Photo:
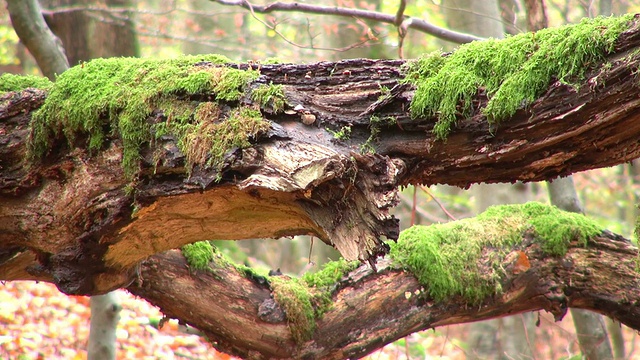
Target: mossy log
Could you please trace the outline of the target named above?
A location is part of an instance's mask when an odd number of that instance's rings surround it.
[[[0,280],[30,279],[54,282],[64,293],[94,295],[125,287],[162,306],[170,315],[181,317],[180,309],[195,308],[195,302],[211,300],[203,295],[168,306],[164,302],[182,297],[179,280],[201,282],[172,267],[185,265],[174,253],[158,254],[201,240],[235,240],[311,234],[336,247],[346,259],[372,262],[389,249],[385,241],[399,237],[398,221],[388,212],[396,203],[396,188],[410,184],[448,184],[467,188],[469,184],[545,180],[579,171],[624,163],[640,156],[640,103],[637,73],[640,62],[640,29],[636,19],[601,49],[587,48],[598,56],[582,58],[578,73],[551,73],[549,81],[535,99],[521,98],[519,108],[499,121],[483,111],[496,94],[480,84],[454,104],[454,122],[434,134],[434,128],[442,125],[438,108],[411,113],[412,104],[431,69],[411,73],[402,60],[353,60],[307,64],[230,64],[218,57],[206,56],[167,61],[107,59],[87,63],[64,72],[53,85],[6,93],[0,97]],[[335,357],[361,354],[419,327],[381,330],[380,336],[364,339],[351,333],[332,344],[342,351],[318,343],[294,349],[290,333],[282,321],[267,329],[240,335],[198,313],[198,318],[184,317],[219,341],[226,350],[249,357],[304,357],[303,349]],[[498,300],[487,302],[491,312],[455,308],[436,321],[421,320],[422,328],[458,321],[466,321],[558,305],[544,296],[510,305]],[[604,283],[586,283],[594,291],[581,290],[571,305],[598,309],[634,327],[640,327],[620,314],[636,311],[635,304],[603,302],[592,294],[624,277],[624,267]],[[404,297],[403,283],[417,285],[410,275],[393,271],[370,275],[367,279],[399,281],[383,299],[393,304]],[[367,327],[349,313],[335,312],[319,321],[313,339],[339,328],[325,326],[323,320],[341,316]],[[224,290],[245,289],[245,279],[235,278]],[[596,23],[585,38],[597,37],[608,26]],[[634,261],[635,251],[630,246],[618,261]],[[244,337],[259,332],[273,335],[260,341]],[[540,264],[564,264],[562,258],[540,259]],[[151,287],[169,280],[173,282],[154,294]],[[637,289],[637,284],[626,283],[613,291]],[[346,287],[345,298],[364,290]],[[382,311],[374,303],[361,311]],[[261,297],[269,297],[268,289],[255,290]],[[536,43],[542,36],[532,38],[534,50],[543,47]],[[392,316],[403,317],[401,303]],[[251,326],[272,326],[255,319]],[[256,316],[254,307],[243,310]],[[130,284],[142,280],[142,288]],[[166,271],[167,279],[155,271]],[[563,32],[559,38],[573,38]],[[617,242],[605,249],[615,250]]]
[[[521,245],[512,249],[501,264],[505,271],[501,294],[486,298],[482,303],[471,306],[463,297],[453,297],[443,302],[437,302],[425,294],[425,289],[411,273],[389,267],[388,260],[378,261],[378,271],[374,273],[369,266],[363,265],[347,274],[336,283],[331,306],[316,323],[312,336],[297,344],[291,335],[287,321],[273,314],[283,310],[272,306],[273,298],[268,285],[258,279],[249,277],[224,262],[210,262],[211,271],[191,272],[179,251],[172,251],[153,256],[141,265],[141,282],[131,285],[128,290],[158,306],[167,316],[180,319],[200,329],[215,346],[224,351],[248,359],[351,359],[358,358],[411,333],[440,326],[487,319],[530,311],[543,310],[553,313],[557,320],[562,318],[569,307],[588,309],[601,313],[635,329],[640,329],[640,279],[636,270],[637,249],[627,240],[608,232],[589,238],[587,246],[573,242],[564,257],[548,256],[526,236],[521,241]],[[485,252],[479,263],[493,262],[491,252]],[[263,309],[270,309],[269,318]]]

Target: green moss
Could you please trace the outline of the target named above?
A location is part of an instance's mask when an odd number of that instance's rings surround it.
[[[198,242],[186,245],[181,248],[181,252],[185,257],[190,268],[197,270],[210,270],[209,263],[213,261],[215,252],[211,244],[207,240]]]
[[[170,60],[156,60],[125,58],[98,59],[70,69],[58,77],[43,107],[34,115],[29,150],[33,158],[45,156],[55,139],[64,135],[70,144],[86,139],[86,147],[93,152],[99,150],[108,138],[121,137],[123,145],[123,166],[129,175],[137,171],[140,147],[153,139],[154,133],[158,136],[175,132],[183,145],[188,143],[179,137],[188,134],[191,121],[196,123],[202,119],[195,119],[196,105],[190,100],[191,96],[211,96],[215,101],[234,102],[240,99],[248,82],[257,78],[258,71],[245,71],[222,66],[230,60],[216,55],[186,56]],[[148,120],[155,109],[161,110],[167,117],[167,121],[152,125]],[[229,116],[237,121],[240,114],[246,114],[245,109]],[[245,139],[253,134],[233,134],[233,138],[241,137]],[[219,145],[228,144],[227,140],[212,141]],[[228,137],[227,133],[214,136]],[[241,129],[237,124],[229,127]],[[223,152],[229,149],[216,149]],[[252,122],[256,116],[252,113]]]
[[[571,241],[575,240],[584,245],[589,237],[599,234],[602,230],[595,222],[582,215],[562,211],[552,206],[534,202],[521,205],[507,205],[491,207],[477,217],[444,224],[428,226],[414,226],[402,232],[397,243],[391,243],[390,255],[392,259],[413,273],[428,290],[429,295],[438,301],[444,301],[453,296],[463,296],[470,304],[477,304],[487,297],[501,292],[501,279],[505,276],[502,264],[505,256],[511,251],[513,246],[520,243],[524,232],[531,231],[542,250],[549,254],[560,256],[565,254]],[[490,251],[490,256],[481,256]]]
[[[222,161],[226,152],[234,148],[245,148],[251,145],[250,139],[255,138],[269,129],[270,125],[268,121],[264,121],[259,110],[243,106],[231,110],[224,121],[220,121],[221,110],[217,103],[205,102],[199,104],[191,110],[186,110],[173,108],[173,112],[179,114],[169,122],[157,124],[155,128],[156,137],[169,133],[174,134],[178,139],[177,147],[186,155],[186,168],[190,170],[194,164],[204,164],[216,167],[219,171],[222,166]],[[190,116],[179,116],[186,113]]]
[[[391,116],[382,118],[376,115],[372,115],[369,120],[370,135],[366,142],[360,145],[360,152],[364,154],[370,153],[373,154],[376,152],[373,143],[378,140],[378,136],[383,129],[391,127],[397,123],[397,119]]]
[[[296,343],[301,343],[311,338],[316,325],[315,322],[315,312],[311,301],[312,297],[308,287],[301,283],[299,279],[291,279],[280,276],[269,277],[274,298],[278,304],[282,307],[285,312],[290,330]]]
[[[303,279],[308,286],[323,289],[334,287],[340,280],[340,279],[351,271],[356,269],[361,264],[357,261],[346,261],[344,258],[339,260],[329,262],[323,265],[322,269],[314,273],[307,273],[303,275]]]
[[[417,89],[411,107],[412,117],[439,117],[433,131],[437,138],[445,140],[455,123],[457,115],[468,116],[473,112],[472,100],[479,90],[484,90],[490,101],[482,111],[492,125],[513,115],[519,109],[537,99],[547,88],[552,79],[570,83],[580,81],[587,71],[596,68],[614,48],[615,41],[621,32],[628,29],[633,14],[620,17],[585,19],[579,24],[541,30],[535,33],[525,33],[499,40],[492,39],[474,42],[459,47],[454,53],[444,57],[440,54],[432,53],[410,65],[405,79],[416,85]]]
[[[334,131],[328,128],[326,130],[330,133],[331,133],[334,138],[340,140],[347,140],[350,138],[352,129],[351,126],[344,126],[338,131]]]
[[[31,75],[17,75],[7,73],[0,75],[0,95],[6,92],[19,91],[29,88],[36,88],[40,89],[47,90],[51,88],[53,84],[50,80],[44,77],[40,77]]]
[[[286,63],[282,60],[278,58],[274,57],[270,57],[261,62],[263,64],[283,64]]]
[[[342,259],[325,264],[321,270],[315,273],[307,273],[301,279],[291,278],[287,276],[272,276],[268,278],[272,289],[274,298],[285,311],[291,333],[297,343],[303,342],[311,338],[316,325],[316,319],[322,316],[331,306],[331,297],[342,277],[359,266],[359,261],[348,262]]]
[[[274,84],[266,85],[262,84],[262,85],[252,91],[251,96],[253,100],[258,102],[264,108],[270,107],[273,111],[273,113],[279,113],[283,111],[286,103],[286,98],[283,85],[272,85]]]

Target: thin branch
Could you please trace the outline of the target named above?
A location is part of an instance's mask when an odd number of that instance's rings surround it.
[[[396,16],[394,24],[396,25],[398,33],[398,55],[400,59],[404,59],[403,49],[404,39],[407,33],[407,26],[411,23],[403,21],[405,17],[404,12],[406,8],[406,0],[400,0],[400,4],[398,9],[396,13]]]
[[[276,2],[266,5],[254,5],[245,0],[209,0],[222,5],[242,7],[256,13],[260,13],[264,14],[274,12],[292,12],[339,16],[348,17],[352,17],[375,21],[382,23],[393,24],[397,22],[396,15],[386,14],[378,12],[349,8],[314,5],[295,2],[288,3]],[[411,18],[412,20],[407,27],[429,34],[442,39],[456,43],[466,43],[477,40],[482,40],[482,38],[468,34],[453,31],[436,26],[426,21],[415,18]],[[405,21],[410,17],[404,16]]]
[[[454,221],[459,220],[454,216],[453,216],[439,200],[434,195],[430,190],[429,188],[423,185],[420,185],[420,188],[433,199],[436,203],[447,216],[449,219]]]
[[[257,16],[254,6],[250,3],[246,1],[246,8],[249,9],[250,13],[253,18],[264,26],[271,30],[287,43],[298,48],[320,50],[326,50],[338,52],[342,52],[361,47],[370,42],[371,42],[371,39],[366,39],[357,43],[341,48],[333,48],[315,47],[313,43],[309,46],[302,45],[295,42],[289,39],[279,31],[277,29],[277,23],[273,26],[268,24]],[[311,36],[309,23],[308,22],[307,31],[310,36],[311,42],[314,38]]]

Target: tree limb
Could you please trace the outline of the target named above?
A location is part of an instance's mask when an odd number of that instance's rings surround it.
[[[399,12],[403,20],[398,23],[397,15],[388,14],[352,8],[346,8],[308,4],[295,2],[288,3],[280,2],[275,2],[265,5],[255,5],[245,0],[209,0],[222,5],[235,6],[242,7],[256,13],[289,12],[307,13],[316,14],[359,18],[398,26],[409,18]],[[407,28],[411,28],[434,36],[438,38],[460,44],[483,39],[472,35],[458,32],[436,26],[426,21],[416,18],[412,18],[408,23]]]
[[[640,308],[635,300],[640,296],[640,281],[635,270],[636,249],[628,240],[607,232],[591,239],[586,247],[574,243],[564,258],[544,256],[536,245],[524,245],[522,254],[515,248],[502,265],[507,274],[501,295],[486,299],[480,306],[470,306],[458,297],[444,303],[435,302],[426,295],[427,288],[420,285],[412,274],[394,268],[385,261],[378,262],[379,271],[375,273],[367,266],[363,265],[342,278],[332,296],[332,306],[318,321],[312,338],[302,343],[294,343],[285,320],[269,320],[262,310],[273,301],[269,286],[259,278],[249,278],[231,266],[214,261],[210,265],[212,270],[193,273],[187,267],[181,254],[176,251],[154,256],[143,263],[141,268],[142,284],[129,286],[128,290],[158,306],[168,316],[178,318],[201,330],[217,348],[240,357],[256,359],[277,358],[312,358],[335,359],[359,358],[388,343],[417,331],[453,324],[475,321],[530,311],[544,310],[553,313],[557,321],[565,315],[568,307],[587,309],[601,313],[635,329],[640,328]],[[517,262],[524,255],[531,266],[525,270]],[[282,311],[276,307],[272,312]]]
[[[44,20],[37,0],[7,0],[7,6],[13,26],[20,39],[31,52],[43,74],[51,80],[55,80],[56,75],[65,71],[69,66],[63,49],[59,41],[49,29]]]

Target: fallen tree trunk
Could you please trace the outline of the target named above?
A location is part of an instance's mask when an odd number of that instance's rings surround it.
[[[634,159],[640,154],[637,137],[640,131],[637,71],[640,56],[634,49],[640,45],[640,32],[637,24],[619,36],[612,54],[577,87],[556,80],[540,98],[501,121],[497,128],[478,110],[459,120],[445,141],[432,134],[437,118],[411,118],[409,110],[415,87],[403,81],[403,60],[354,60],[306,65],[233,65],[241,71],[196,58],[178,64],[173,74],[157,73],[173,63],[137,63],[133,60],[102,60],[72,69],[61,76],[53,90],[54,97],[34,129],[30,130],[31,117],[48,95],[35,89],[5,94],[0,112],[1,121],[3,222],[0,241],[6,259],[28,248],[39,253],[40,266],[28,272],[12,268],[13,279],[27,278],[52,279],[66,292],[90,294],[107,292],[128,282],[135,265],[150,255],[204,239],[242,239],[311,234],[336,247],[346,259],[368,260],[387,251],[381,238],[397,239],[398,223],[387,211],[396,204],[396,187],[409,184],[447,184],[465,187],[476,182],[503,182],[544,180],[582,170],[618,164]],[[234,143],[212,143],[212,134],[227,131],[229,121],[244,116],[253,126]],[[196,85],[157,82],[160,75],[179,80],[204,73],[215,84],[213,93],[184,93]],[[132,106],[134,93],[150,83],[161,88]],[[122,73],[123,80],[91,80],[114,68]],[[487,105],[487,95],[480,91],[473,100],[476,109]],[[24,160],[37,150],[48,156],[43,163]],[[128,79],[143,67],[148,78]],[[71,96],[78,96],[71,108],[65,108]],[[85,110],[79,102],[93,101]],[[149,115],[133,119],[129,113]],[[174,125],[165,136],[156,135]],[[83,98],[97,87],[100,92]],[[222,82],[237,77],[231,85]]]

